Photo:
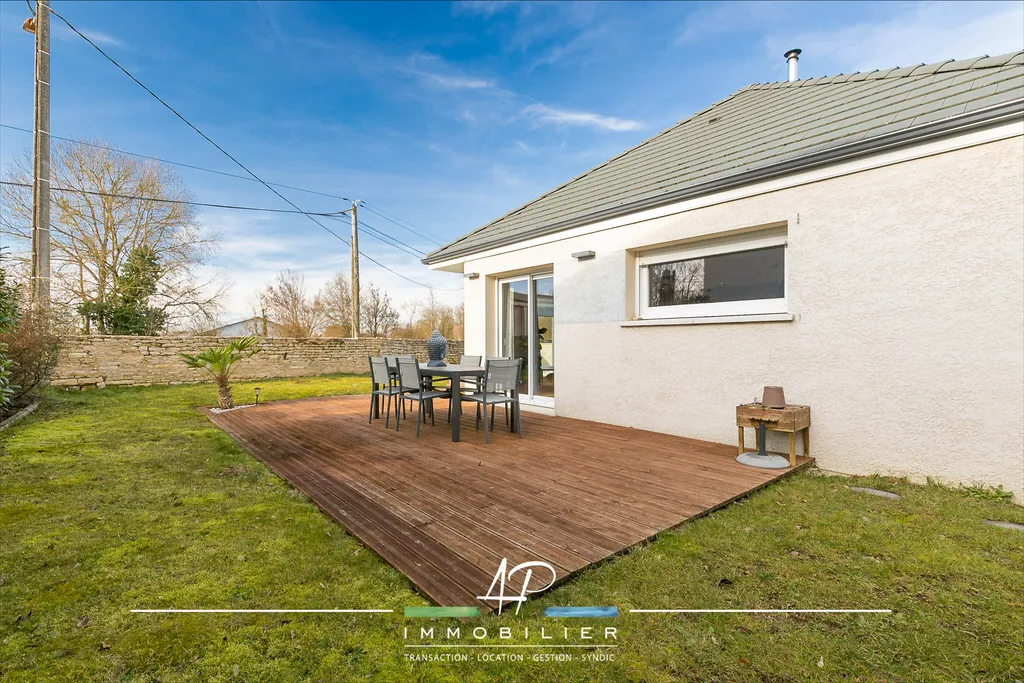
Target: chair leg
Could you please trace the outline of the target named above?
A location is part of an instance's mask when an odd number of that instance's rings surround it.
[[[488,421],[487,418],[486,404],[484,404],[484,427],[485,443],[489,443]],[[492,409],[493,411],[493,404]]]
[[[491,408],[490,419],[490,428],[492,432],[494,428],[495,405],[492,404]]]
[[[390,413],[391,409],[391,401],[392,397],[389,395],[387,398],[385,420],[385,428],[387,428],[389,424]]]
[[[514,405],[515,413],[514,420],[518,427],[518,433],[520,438],[523,438],[521,412],[520,405],[517,400]]]
[[[372,424],[374,405],[377,397],[375,394],[371,394],[369,411],[369,415],[368,424]]]
[[[420,430],[420,427],[424,409],[424,402],[421,398],[418,402],[417,418],[416,427],[416,437],[418,438]]]
[[[452,400],[453,400],[450,396],[449,401],[449,403],[447,411],[447,421],[450,425],[451,422],[452,412]]]
[[[479,402],[476,407],[476,416],[475,429],[479,432],[480,414],[481,408]]]

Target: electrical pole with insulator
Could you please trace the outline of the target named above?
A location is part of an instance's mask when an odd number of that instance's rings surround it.
[[[37,310],[47,310],[50,304],[50,79],[50,33],[49,0],[37,0],[35,16],[24,21],[23,29],[35,35],[34,141],[33,146],[33,209],[31,287],[30,296],[33,307]]]
[[[359,298],[359,263],[357,207],[359,200],[354,200],[351,206],[351,265],[351,326],[353,338],[359,338],[360,303]]]

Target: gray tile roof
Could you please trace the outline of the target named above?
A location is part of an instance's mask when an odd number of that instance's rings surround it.
[[[647,202],[671,198],[690,188],[710,187],[711,183],[829,150],[991,107],[1024,99],[1024,51],[1003,55],[784,82],[750,85],[543,195],[427,255],[423,262],[434,263],[543,233],[557,231],[611,215],[628,213]]]

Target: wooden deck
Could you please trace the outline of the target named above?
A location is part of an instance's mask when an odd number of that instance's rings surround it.
[[[285,401],[217,414],[207,412],[211,420],[239,441],[245,449],[315,501],[328,514],[407,577],[425,595],[442,606],[477,605],[488,611],[496,605],[479,602],[475,596],[485,595],[502,558],[508,558],[510,568],[522,561],[544,560],[557,570],[559,583],[589,565],[622,552],[664,530],[726,504],[793,471],[752,469],[735,463],[736,447],[596,423],[524,412],[524,439],[506,431],[500,408],[490,445],[485,445],[482,431],[476,433],[470,410],[463,417],[461,442],[453,443],[441,408],[436,427],[424,426],[417,440],[414,418],[403,422],[401,432],[384,428],[383,419],[367,424],[368,397],[346,396]],[[799,458],[798,469],[812,460]]]

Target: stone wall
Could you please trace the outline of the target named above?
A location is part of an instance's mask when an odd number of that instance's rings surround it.
[[[92,335],[67,338],[51,382],[53,386],[69,388],[103,387],[109,385],[173,384],[208,381],[208,376],[203,371],[186,367],[180,353],[194,353],[227,342],[227,338],[167,336],[146,337],[132,336]],[[368,338],[353,339],[340,338],[266,338],[261,341],[259,354],[237,363],[232,379],[239,380],[320,375],[331,373],[368,373],[368,356],[411,354],[422,360],[427,360],[425,340]],[[463,342],[448,341],[448,358],[457,360],[463,351]]]

